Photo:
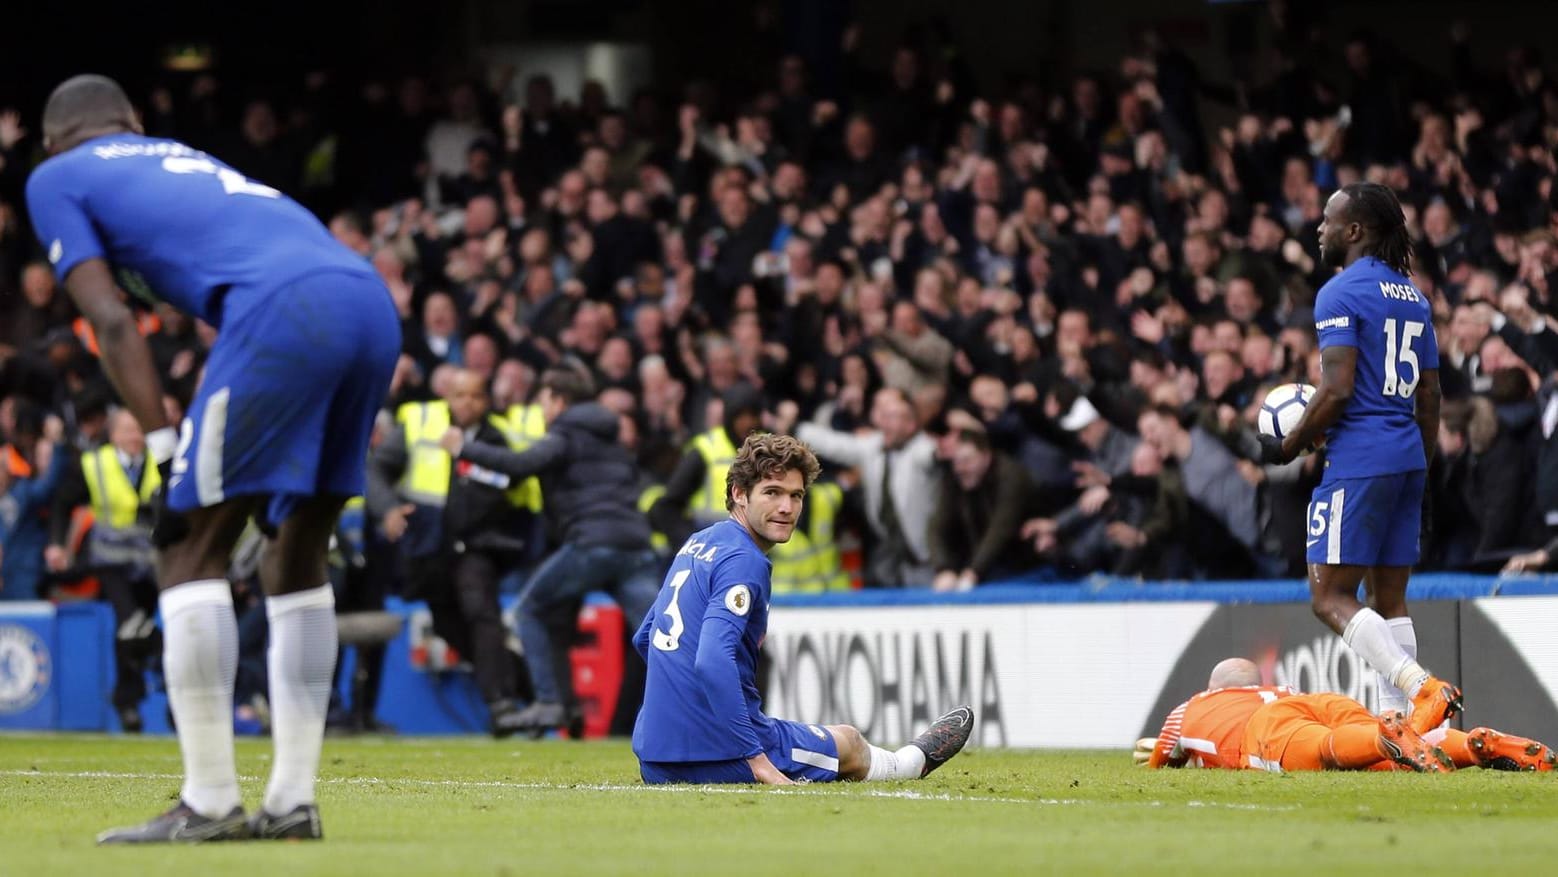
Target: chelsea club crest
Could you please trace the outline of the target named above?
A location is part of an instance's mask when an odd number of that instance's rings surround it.
[[[0,622],[0,715],[21,712],[34,705],[48,689],[52,674],[50,655],[45,642],[29,628],[19,625]]]

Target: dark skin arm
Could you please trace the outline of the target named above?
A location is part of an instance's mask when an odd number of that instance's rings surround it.
[[[90,323],[97,338],[104,370],[126,406],[147,433],[168,426],[162,404],[162,387],[149,346],[139,332],[134,319],[105,261],[101,259],[87,259],[73,268],[65,280],[66,289],[77,307]]]
[[[1316,446],[1323,438],[1326,432],[1341,416],[1353,396],[1357,361],[1357,348],[1333,345],[1323,350],[1321,356],[1322,380],[1297,427],[1286,436],[1282,443],[1282,462],[1293,461],[1302,451]],[[1437,372],[1433,382],[1437,389]]]
[[[1415,419],[1420,431],[1426,462],[1431,465],[1436,453],[1436,447],[1440,418],[1440,406],[1442,395],[1439,380],[1438,369],[1424,369],[1415,392]]]

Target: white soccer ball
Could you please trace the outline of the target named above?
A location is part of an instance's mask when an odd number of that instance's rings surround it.
[[[1257,419],[1260,432],[1264,435],[1284,439],[1290,431],[1296,427],[1303,415],[1305,408],[1315,393],[1315,387],[1305,384],[1289,383],[1278,386],[1269,392],[1264,400]]]

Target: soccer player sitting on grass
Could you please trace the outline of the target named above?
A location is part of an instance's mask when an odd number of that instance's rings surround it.
[[[1138,741],[1135,758],[1151,767],[1249,768],[1271,770],[1387,770],[1401,768],[1422,772],[1442,772],[1470,766],[1513,771],[1553,771],[1554,751],[1536,741],[1478,727],[1468,732],[1443,727],[1420,737],[1399,711],[1375,717],[1361,702],[1336,694],[1301,694],[1281,686],[1262,686],[1256,664],[1243,658],[1228,658],[1214,668],[1206,689],[1172,710],[1157,737]]]
[[[632,739],[645,783],[741,783],[790,784],[798,781],[887,780],[923,778],[959,752],[972,732],[974,716],[965,705],[942,716],[910,744],[892,752],[872,745],[852,725],[814,725],[765,717],[756,685],[757,654],[768,625],[771,565],[766,551],[792,537],[807,490],[821,468],[810,448],[792,437],[756,433],[746,439],[728,473],[725,491],[729,518],[692,535],[677,554],[655,602],[634,636],[634,645],[648,663],[646,690]]]

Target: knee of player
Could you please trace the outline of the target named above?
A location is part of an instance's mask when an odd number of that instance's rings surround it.
[[[850,725],[829,725],[828,729],[833,737],[838,755],[838,775],[841,780],[858,781],[865,779],[869,773],[871,756],[869,745],[859,730]]]
[[[1334,596],[1328,593],[1321,592],[1312,594],[1310,606],[1313,614],[1322,621],[1328,621],[1334,605]]]
[[[832,733],[841,761],[855,755],[863,756],[869,747],[862,733],[855,726],[847,725],[830,725],[827,729]]]

